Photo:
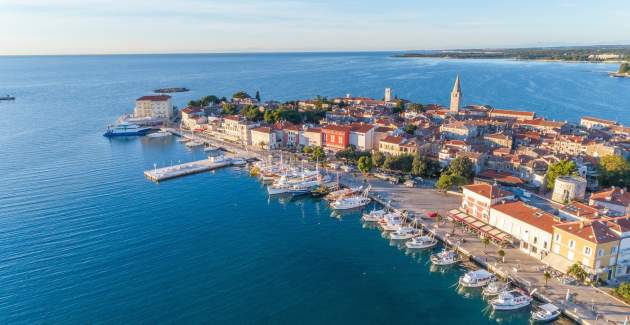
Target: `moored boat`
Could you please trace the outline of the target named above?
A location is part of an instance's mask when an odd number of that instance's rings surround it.
[[[470,271],[465,274],[466,275],[461,276],[459,280],[459,284],[463,287],[475,288],[484,286],[495,280],[495,276],[491,273],[484,269],[478,269],[480,270]]]
[[[364,213],[362,216],[362,220],[366,222],[377,222],[387,213],[385,209],[382,209],[378,210],[373,210],[368,213]]]
[[[126,122],[122,122],[113,126],[109,126],[107,130],[103,135],[107,137],[126,136],[139,136],[144,135],[151,129],[146,127],[139,127],[138,125]]]
[[[9,101],[15,100],[15,97],[8,95],[0,97],[0,100]]]
[[[496,298],[490,301],[490,303],[495,310],[514,310],[522,308],[529,306],[533,298],[520,289],[513,289],[515,290],[505,291],[501,292]]]
[[[398,212],[393,212],[385,215],[378,221],[378,225],[380,226],[382,230],[387,232],[390,231],[395,231],[399,227],[401,226],[403,222],[401,214]]]
[[[393,232],[389,234],[390,239],[395,240],[405,240],[413,238],[419,235],[420,234],[419,230],[410,226],[401,226]]]
[[[202,146],[204,145],[204,143],[200,141],[194,140],[190,141],[185,143],[187,144],[185,144],[188,148],[192,148]]]
[[[444,250],[438,253],[434,254],[433,253],[430,257],[431,262],[435,265],[442,266],[446,266],[455,264],[459,262],[460,260],[458,254],[451,250],[444,249]]]
[[[532,312],[532,316],[531,318],[533,322],[544,323],[553,321],[559,318],[561,314],[561,309],[556,306],[550,303],[537,306]]]
[[[499,294],[502,292],[508,289],[509,285],[506,283],[501,281],[495,280],[496,281],[492,281],[485,286],[482,292],[483,295],[487,297],[500,295]]]
[[[150,138],[160,138],[170,136],[171,134],[170,132],[162,131],[157,131],[159,132],[155,132],[147,134],[146,136]]]
[[[422,249],[434,247],[437,243],[437,240],[431,236],[426,235],[422,235],[414,238],[412,240],[405,243],[406,247],[410,249]]]

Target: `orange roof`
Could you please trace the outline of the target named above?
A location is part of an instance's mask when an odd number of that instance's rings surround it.
[[[479,184],[473,184],[464,186],[463,189],[471,191],[484,197],[490,199],[491,195],[493,199],[504,198],[509,197],[514,195],[510,192],[503,190],[499,187],[484,183]]]
[[[577,217],[590,219],[599,217],[599,210],[595,207],[593,207],[577,201],[574,201],[560,208],[561,212],[562,211]]]
[[[497,109],[493,109],[490,114],[508,115],[525,116],[529,116],[533,117],[535,114],[534,112],[522,111],[509,110]]]
[[[374,127],[374,126],[370,124],[362,124],[354,123],[350,125],[352,133],[353,132],[362,133],[366,133],[375,128]]]
[[[492,209],[496,210],[504,214],[540,229],[549,233],[553,233],[553,226],[558,223],[554,216],[539,209],[528,205],[520,201],[514,201],[493,206]]]
[[[626,207],[630,205],[630,194],[622,188],[611,188],[599,192],[593,193],[589,199],[596,201],[600,201],[604,203],[607,203],[619,205],[626,206]]]
[[[253,131],[258,132],[270,134],[272,131],[273,130],[269,127],[257,127],[259,128],[254,128],[250,131],[255,132]]]
[[[493,170],[485,170],[483,171],[477,175],[479,177],[491,179],[495,180],[499,182],[518,185],[519,184],[523,184],[524,182],[523,180],[519,178],[508,173],[495,171]]]
[[[383,139],[379,141],[382,142],[384,142],[394,144],[401,144],[404,140],[404,138],[396,136],[388,136]]]
[[[586,116],[585,116],[581,118],[583,120],[595,122],[605,125],[615,125],[616,123],[616,122],[609,120],[602,119],[594,117]]]
[[[235,121],[240,121],[241,119],[241,117],[237,115],[227,115],[229,116],[225,116],[224,119]]]
[[[598,219],[591,221],[580,221],[563,223],[554,225],[555,228],[559,229],[581,238],[595,244],[611,242],[617,240],[618,236],[611,231],[605,220]]]
[[[343,125],[339,125],[329,124],[331,125],[326,125],[321,128],[323,131],[325,130],[341,132],[349,132],[350,128],[350,127]]]

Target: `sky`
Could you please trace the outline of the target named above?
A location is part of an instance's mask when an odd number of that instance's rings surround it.
[[[522,1],[500,0],[267,0],[174,0],[170,1],[148,0],[0,0],[0,55],[94,54],[144,53],[236,52],[299,51],[372,51],[545,46],[607,44],[630,44],[630,0],[532,0]]]

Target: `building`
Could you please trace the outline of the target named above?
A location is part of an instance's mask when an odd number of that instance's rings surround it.
[[[580,125],[588,129],[598,129],[611,128],[617,125],[617,123],[613,121],[586,116],[582,117],[580,121]]]
[[[484,143],[491,147],[495,148],[498,147],[503,147],[511,149],[513,145],[513,140],[511,135],[504,134],[500,133],[496,133],[492,134],[484,135],[483,140],[484,138]]]
[[[454,139],[459,140],[467,140],[479,136],[479,131],[476,124],[471,121],[455,121],[448,123],[442,124],[440,127],[440,133],[443,138],[450,140]]]
[[[583,200],[586,192],[587,182],[583,177],[575,176],[560,176],[555,179],[554,188],[552,196],[552,200],[556,202],[562,203],[566,203],[570,202],[574,200]]]
[[[459,110],[461,106],[462,95],[460,82],[459,75],[457,75],[451,94],[450,107],[450,112],[454,114],[459,114]]]
[[[266,150],[276,149],[278,146],[276,137],[276,133],[273,131],[271,127],[259,127],[250,129],[251,135],[251,144],[262,149],[268,149]]]
[[[614,278],[624,277],[627,279],[630,275],[630,217],[626,216],[626,217],[613,218],[608,221],[608,225],[614,234],[615,233],[620,239],[619,245],[617,252],[616,263],[617,261],[616,269],[612,274]]]
[[[302,128],[299,126],[291,124],[288,124],[283,126],[282,130],[284,139],[283,140],[284,145],[289,148],[297,148],[301,144],[300,139],[302,132]]]
[[[385,88],[384,96],[384,100],[385,102],[389,102],[392,101],[393,98],[392,93],[392,89],[390,88]]]
[[[402,137],[398,136],[388,136],[379,141],[378,151],[389,155],[396,156],[405,154],[409,154],[413,155],[418,152],[418,146],[414,141],[410,141]]]
[[[201,108],[191,107],[187,107],[181,110],[181,126],[189,130],[193,130],[199,127],[199,119],[205,116]]]
[[[320,128],[306,128],[302,133],[303,137],[301,138],[301,142],[300,144],[304,146],[314,146],[321,147],[322,145],[322,132]]]
[[[321,128],[322,134],[322,145],[326,148],[332,150],[342,150],[346,148],[349,144],[350,126],[332,125],[326,125]]]
[[[580,136],[571,135],[569,136],[562,136],[556,139],[553,143],[552,148],[556,153],[565,154],[576,156],[586,152],[586,143],[585,138]]]
[[[463,187],[462,210],[468,214],[487,223],[489,222],[491,211],[491,207],[496,204],[500,203],[504,201],[514,200],[515,198],[513,193],[501,189],[500,187],[484,183],[468,185]]]
[[[144,96],[137,99],[135,104],[134,113],[134,118],[152,118],[171,119],[173,115],[173,107],[171,99],[171,96],[165,95],[152,95],[150,96]]]
[[[551,251],[553,228],[559,222],[554,216],[539,209],[528,205],[520,201],[512,201],[492,206],[490,213],[490,220],[489,224],[511,235],[517,241],[520,249],[529,255],[541,259],[549,254]]]
[[[493,118],[502,119],[506,119],[522,121],[527,120],[532,120],[536,117],[534,112],[521,111],[511,110],[495,109],[491,109],[487,116]]]
[[[559,215],[563,220],[574,221],[587,221],[592,219],[596,219],[602,216],[604,216],[607,214],[602,209],[595,206],[591,206],[578,201],[574,201],[558,209]]]
[[[229,116],[225,116],[222,121],[220,131],[224,139],[225,140],[237,143],[248,145],[252,144],[251,138],[251,134],[250,130],[254,128],[259,126],[259,124],[250,122],[244,118],[240,116],[236,115],[231,115]]]
[[[630,215],[630,194],[623,188],[612,187],[592,194],[589,199],[589,205],[596,206],[608,209],[610,213],[621,215]]]
[[[613,273],[616,266],[619,244],[620,243],[618,235],[614,233],[608,224],[608,219],[596,219],[598,220],[568,222],[554,225],[553,241],[552,246],[552,254],[545,261],[546,263],[562,272],[566,272],[571,265],[578,263],[588,272],[591,280],[600,279],[605,280],[613,278]]]
[[[356,123],[350,125],[349,144],[355,146],[356,149],[364,151],[371,151],[374,147],[373,143],[374,141],[374,132],[376,128],[372,125],[368,124],[360,124]]]

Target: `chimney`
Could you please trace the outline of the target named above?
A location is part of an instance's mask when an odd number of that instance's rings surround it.
[[[584,221],[580,221],[579,225],[581,230],[582,229],[584,228]]]

